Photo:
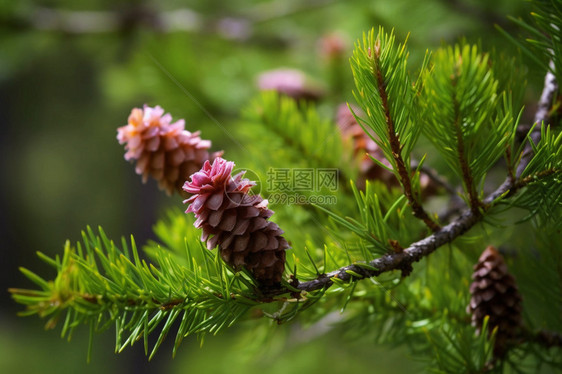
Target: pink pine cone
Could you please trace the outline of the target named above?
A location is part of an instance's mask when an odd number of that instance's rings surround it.
[[[351,139],[354,150],[354,156],[359,156],[359,173],[357,181],[357,186],[362,189],[365,188],[366,180],[378,180],[389,186],[399,186],[399,183],[394,174],[374,162],[369,156],[373,157],[388,167],[392,168],[391,164],[387,160],[383,152],[375,142],[363,129],[359,124],[347,104],[340,104],[337,110],[336,121],[343,139]],[[420,184],[422,191],[422,197],[428,197],[436,194],[439,187],[425,174],[420,174]],[[361,113],[359,108],[352,106],[354,113]]]
[[[243,177],[244,172],[231,176],[234,163],[217,157],[212,164],[207,160],[202,169],[191,176],[191,181],[186,182],[183,189],[193,195],[183,203],[189,203],[186,213],[193,212],[197,218],[194,225],[203,230],[201,240],[205,242],[209,251],[218,245],[221,257],[228,264],[236,269],[245,268],[249,270],[262,286],[277,286],[281,281],[285,263],[285,250],[289,248],[288,242],[281,236],[283,232],[276,223],[269,221],[274,212],[267,208],[268,202],[258,195],[251,196],[247,193],[255,183]]]
[[[391,186],[399,184],[394,175],[394,174],[385,169],[373,162],[369,155],[384,163],[387,167],[392,167],[386,159],[383,152],[374,141],[363,129],[356,120],[354,115],[346,104],[340,104],[337,110],[336,119],[342,138],[352,140],[355,156],[360,156],[359,173],[357,183],[360,188],[364,188],[366,180],[379,180]],[[357,107],[353,106],[353,110],[356,114],[360,111]]]
[[[212,143],[208,140],[202,140],[199,136],[199,132],[191,133],[185,129],[185,121],[181,119],[173,123],[171,114],[164,114],[164,110],[159,106],[153,108],[145,105],[143,109],[134,108],[128,118],[128,124],[119,128],[117,138],[120,144],[125,144],[125,159],[129,161],[136,161],[136,173],[142,176],[144,183],[150,175],[158,182],[159,188],[170,194],[175,190],[182,193],[182,186],[191,174],[197,171],[210,156],[208,150]]]
[[[315,101],[321,98],[324,94],[322,90],[317,86],[309,81],[304,73],[298,70],[292,69],[285,69],[281,69],[271,70],[261,73],[258,78],[258,88],[262,91],[275,91],[279,93],[298,100],[302,99]]]

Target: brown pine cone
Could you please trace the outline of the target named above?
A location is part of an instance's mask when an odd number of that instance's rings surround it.
[[[248,269],[263,287],[277,287],[281,281],[285,263],[285,250],[289,248],[288,242],[281,236],[283,232],[276,223],[269,221],[274,212],[267,208],[268,202],[259,195],[248,195],[249,189],[256,184],[248,179],[243,179],[244,172],[231,176],[234,163],[217,157],[212,164],[207,160],[202,169],[191,176],[191,181],[184,184],[184,190],[193,195],[183,203],[190,203],[186,213],[193,212],[197,219],[194,225],[203,230],[201,240],[206,242],[207,248],[211,250],[218,245],[221,257],[228,264],[238,270],[242,268]]]
[[[493,246],[489,246],[483,252],[474,268],[472,277],[473,281],[470,287],[471,298],[466,312],[472,315],[472,324],[480,332],[485,316],[489,316],[488,331],[490,332],[496,327],[498,328],[496,336],[495,351],[495,356],[500,357],[504,354],[507,342],[515,337],[521,324],[522,299],[519,293],[515,279],[509,272],[502,256]]]
[[[210,157],[208,150],[212,143],[208,140],[202,140],[199,136],[199,132],[192,133],[184,129],[184,119],[171,123],[172,119],[170,114],[164,114],[164,110],[158,106],[152,108],[145,105],[143,109],[137,108],[133,109],[128,119],[128,124],[119,128],[117,138],[120,144],[125,144],[125,159],[129,161],[136,160],[136,173],[142,176],[143,184],[150,175],[157,181],[160,189],[165,190],[170,196],[174,190],[183,193],[182,187],[189,176],[199,170],[205,161]],[[211,154],[212,158],[223,153]]]

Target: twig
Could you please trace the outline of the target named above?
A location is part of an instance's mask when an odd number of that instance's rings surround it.
[[[555,347],[562,347],[562,334],[555,332],[546,330],[542,330],[533,336],[531,340],[536,342],[548,348]]]
[[[417,262],[430,254],[443,245],[451,242],[458,237],[470,230],[474,225],[482,220],[483,215],[479,213],[475,213],[471,210],[466,210],[458,219],[431,235],[411,245],[402,252],[389,254],[369,262],[368,265],[377,270],[370,270],[360,265],[349,265],[323,275],[316,279],[306,282],[300,283],[296,288],[303,291],[311,291],[331,286],[333,282],[331,278],[337,278],[343,281],[350,281],[358,276],[349,273],[356,273],[360,275],[364,278],[376,276],[388,271],[397,270],[408,270],[414,262]],[[500,198],[504,199],[511,196],[526,184],[522,183],[512,184],[509,178],[502,185],[483,200],[485,211],[495,205],[496,199]]]
[[[185,32],[208,32],[215,33],[226,39],[245,41],[256,35],[253,28],[258,25],[281,18],[335,4],[341,0],[315,0],[308,3],[288,6],[284,1],[270,2],[266,4],[255,5],[238,15],[215,18],[210,18],[189,8],[180,8],[169,11],[160,11],[143,4],[123,8],[112,11],[78,11],[38,7],[27,12],[25,16],[9,20],[10,26],[17,28],[33,28],[39,30],[64,32],[70,34],[109,33],[133,29],[137,27],[147,28],[162,33]]]
[[[554,75],[550,72],[555,70],[552,60],[549,64],[550,69],[545,76],[545,81],[543,91],[540,98],[534,120],[535,126],[533,131],[530,136],[534,144],[537,144],[540,139],[540,124],[543,122],[548,122],[553,101],[558,90],[558,85]],[[508,178],[511,179],[511,185],[515,185],[517,179],[525,169],[533,155],[531,143],[527,143],[523,151],[521,160],[515,175],[511,169],[508,170]],[[451,201],[452,206],[440,214],[439,217],[442,222],[447,222],[449,218],[460,212],[464,205],[462,200],[458,198]],[[531,126],[519,126],[517,130],[517,137],[525,141]],[[506,151],[506,157],[508,160],[508,168],[510,168],[512,155],[509,147]],[[557,171],[551,170],[542,172],[550,174]],[[527,184],[530,181],[526,180],[519,183]]]
[[[467,206],[464,200],[458,195],[451,195],[451,199],[449,200],[448,205],[443,211],[438,214],[439,221],[445,223],[450,221],[450,219],[461,214]]]
[[[530,135],[530,139],[535,145],[539,142],[541,133],[541,123],[546,123],[549,121],[550,111],[553,102],[558,90],[558,83],[554,75],[551,71],[554,71],[554,64],[551,60],[549,64],[550,69],[546,73],[543,90],[539,101],[537,110],[535,114],[534,122],[535,126]],[[533,156],[533,152],[531,143],[527,143],[522,153],[521,161],[517,168],[516,177],[519,177],[523,172],[530,160]]]
[[[427,256],[443,245],[449,243],[472,228],[477,223],[483,219],[483,215],[470,209],[464,212],[459,218],[431,235],[412,244],[401,252],[389,254],[371,261],[367,264],[373,269],[369,269],[364,266],[354,264],[343,267],[310,281],[300,283],[295,287],[302,291],[312,291],[330,287],[333,283],[332,278],[337,278],[343,281],[350,281],[357,278],[357,274],[364,278],[376,276],[388,271],[410,269],[412,264]],[[496,204],[498,199],[507,199],[532,180],[526,179],[515,181],[508,176],[502,184],[482,201],[482,209],[486,211]],[[536,122],[549,122],[549,107],[544,107],[547,102],[549,106],[559,87],[549,71],[545,80],[545,86],[539,104],[539,108],[535,116]],[[518,175],[520,175],[519,170],[523,171],[533,156],[527,152],[527,156],[522,158],[518,168]],[[533,132],[532,140],[537,143],[540,139],[540,129],[537,133]],[[539,174],[538,179],[547,175]]]
[[[69,34],[83,34],[110,33],[131,30],[137,28],[144,28],[153,30],[160,33],[187,32],[199,32],[203,31],[216,33],[227,39],[247,40],[252,34],[252,25],[250,20],[240,17],[226,17],[215,20],[209,20],[199,13],[189,8],[180,8],[170,11],[158,11],[143,5],[139,5],[112,11],[75,11],[40,7],[28,12],[26,18],[11,19],[12,26],[19,28],[25,27],[45,31],[63,32]]]
[[[439,221],[445,223],[449,221],[452,216],[460,215],[466,206],[465,202],[459,195],[458,191],[446,180],[434,170],[424,165],[420,167],[418,161],[414,161],[410,164],[412,169],[418,169],[432,181],[437,185],[445,189],[450,196],[450,199],[448,208],[438,214]]]
[[[432,220],[414,195],[412,189],[410,176],[406,168],[406,166],[401,154],[402,146],[396,133],[394,123],[390,113],[390,109],[383,75],[379,65],[380,51],[380,41],[377,40],[375,47],[373,62],[374,61],[373,72],[377,81],[377,86],[385,116],[391,150],[403,188],[404,194],[408,200],[409,204],[412,208],[414,216],[420,219],[434,232],[439,230],[440,226]]]
[[[424,165],[419,168],[419,162],[415,161],[411,162],[411,169],[420,169],[420,172],[424,174],[430,179],[437,185],[441,187],[447,191],[447,193],[453,196],[458,196],[457,192],[453,186],[446,180],[438,174],[438,172]]]
[[[480,214],[479,208],[480,204],[475,188],[473,179],[469,164],[466,159],[464,144],[461,126],[461,120],[460,105],[453,90],[454,123],[455,133],[457,141],[458,158],[462,173],[462,177],[469,196],[469,201],[472,212],[476,215]],[[456,74],[453,76],[452,81],[453,89],[456,90],[457,80],[460,75],[460,71],[456,71]]]

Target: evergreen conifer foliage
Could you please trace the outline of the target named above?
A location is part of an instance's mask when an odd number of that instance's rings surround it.
[[[77,245],[65,244],[63,255],[51,258],[39,253],[40,258],[55,269],[58,275],[50,281],[22,267],[22,273],[37,285],[37,289],[11,289],[14,299],[27,307],[21,314],[48,318],[47,327],[62,326],[62,337],[68,337],[80,325],[89,325],[91,334],[114,326],[117,352],[140,340],[151,359],[167,335],[175,336],[174,355],[185,336],[213,334],[242,321],[267,329],[258,319],[281,324],[297,319],[305,323],[319,323],[331,313],[343,313],[336,328],[381,343],[403,344],[428,359],[430,368],[438,372],[480,372],[520,367],[521,362],[537,363],[529,372],[543,365],[561,365],[562,324],[539,325],[525,299],[541,299],[524,291],[549,287],[516,267],[517,262],[543,266],[550,282],[560,276],[560,256],[547,261],[559,239],[562,219],[562,136],[555,113],[559,102],[559,86],[550,68],[540,101],[535,123],[522,143],[515,138],[521,111],[517,106],[513,86],[504,77],[517,75],[497,69],[502,65],[474,46],[460,44],[428,53],[415,75],[409,67],[406,43],[397,43],[395,35],[380,28],[366,33],[356,45],[350,62],[355,82],[354,96],[361,110],[354,113],[355,119],[384,153],[387,165],[372,157],[373,161],[394,174],[402,190],[391,189],[374,179],[359,188],[350,180],[341,181],[347,186],[337,191],[345,202],[355,200],[355,210],[348,207],[291,207],[289,213],[303,211],[304,222],[295,223],[290,214],[273,214],[262,197],[249,195],[254,184],[238,175],[231,177],[232,166],[213,174],[210,161],[184,185],[184,191],[194,194],[188,201],[198,220],[194,226],[192,217],[175,211],[155,225],[158,242],[148,242],[141,257],[133,239],[115,244],[100,229],[97,235],[89,227]],[[327,134],[331,127],[312,106],[266,92],[245,113],[256,129],[263,127],[261,134],[288,134],[277,139],[292,162],[304,162],[294,155],[307,155],[315,167],[345,168],[347,175],[356,175],[340,136],[328,137],[329,147],[315,147],[315,142],[299,132],[300,121],[308,121],[307,134]],[[459,179],[465,203],[458,214],[439,215],[428,211],[420,190],[420,173],[439,156]],[[526,26],[538,36],[562,28],[560,2],[554,1],[550,7],[540,5],[537,26]],[[498,301],[509,299],[517,313],[508,334],[490,311],[504,310],[501,301],[487,308],[487,290],[491,283]],[[412,153],[423,136],[436,148],[412,167]],[[550,49],[546,53],[557,69],[559,46],[542,41],[533,46]],[[525,247],[517,231],[544,239],[535,246]],[[490,187],[487,176],[501,168],[506,181]],[[489,257],[477,259],[489,241],[503,240]],[[299,242],[290,242],[294,230],[318,230]],[[505,269],[512,262],[517,285]],[[149,348],[148,335],[158,335],[156,344]],[[469,286],[474,264],[477,274],[474,287]],[[262,152],[257,165],[267,164],[267,153]],[[226,200],[235,195],[240,199],[232,203]],[[548,38],[560,42],[558,33]],[[216,166],[225,161],[217,157]],[[529,213],[520,215],[520,207]]]
[[[478,208],[479,200],[482,195],[483,181],[486,174],[493,166],[497,160],[505,154],[505,148],[511,144],[516,131],[517,123],[514,116],[509,92],[499,91],[497,79],[486,54],[481,54],[475,46],[458,45],[438,50],[432,57],[433,68],[424,79],[424,90],[421,96],[422,105],[425,111],[423,128],[427,136],[451,169],[462,180],[465,193],[469,198],[471,207]]]
[[[386,33],[380,28],[377,35],[374,29],[367,34],[363,36],[363,44],[357,44],[351,62],[352,69],[357,89],[353,94],[366,115],[365,119],[357,117],[359,124],[366,126],[372,130],[376,136],[370,135],[384,153],[400,183],[416,217],[422,219],[431,230],[437,231],[440,227],[425,211],[420,203],[420,190],[412,188],[419,185],[419,179],[416,184],[412,182],[410,166],[411,152],[421,132],[416,104],[421,80],[412,81],[409,75],[407,64],[408,55],[405,43],[396,45],[394,33]],[[426,59],[421,69],[425,72]],[[374,162],[382,166],[383,164],[372,158]]]

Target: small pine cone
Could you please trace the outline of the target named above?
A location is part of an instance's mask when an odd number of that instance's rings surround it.
[[[275,91],[283,95],[299,100],[317,101],[324,96],[323,90],[308,79],[303,72],[293,69],[276,69],[261,73],[258,78],[258,88],[262,91]]]
[[[392,167],[381,150],[375,142],[363,129],[357,122],[354,116],[346,104],[341,104],[338,108],[336,116],[336,121],[340,130],[343,139],[351,139],[353,146],[355,156],[361,155],[359,163],[359,178],[357,183],[359,188],[364,188],[366,180],[379,180],[390,186],[396,186],[400,185],[394,174],[372,161],[369,155],[375,158],[390,168]],[[353,111],[356,113],[360,110],[353,106]]]
[[[208,150],[212,143],[208,140],[202,140],[199,136],[199,132],[192,133],[184,129],[185,123],[183,118],[171,124],[172,118],[170,114],[164,114],[164,110],[159,106],[152,108],[146,105],[143,109],[134,108],[129,116],[127,125],[119,128],[117,138],[120,144],[125,144],[125,159],[129,161],[136,160],[136,173],[142,176],[143,184],[150,175],[157,181],[160,189],[165,190],[170,196],[174,190],[183,193],[182,186],[189,176],[199,170],[205,161],[210,157]],[[218,156],[223,153],[218,153],[210,156]]]
[[[379,180],[389,186],[399,186],[400,184],[393,173],[373,162],[369,155],[382,163],[386,166],[392,169],[391,165],[386,158],[383,152],[375,142],[363,129],[357,122],[353,114],[350,110],[347,104],[341,104],[338,108],[336,116],[336,121],[343,139],[352,139],[352,143],[354,148],[354,156],[361,155],[359,166],[359,177],[357,183],[358,187],[362,189],[364,188],[366,180]],[[425,174],[420,174],[420,185],[422,193],[422,198],[434,195],[438,192],[439,186],[430,178]],[[352,105],[353,112],[358,113],[360,109]],[[372,131],[371,135],[375,136]]]
[[[238,270],[243,267],[249,270],[261,285],[267,287],[277,287],[281,281],[285,263],[285,250],[289,248],[288,242],[281,236],[283,232],[277,224],[268,220],[274,212],[267,208],[268,201],[263,199],[260,195],[248,195],[249,190],[255,183],[243,177],[244,172],[231,176],[234,163],[217,157],[212,164],[207,160],[202,169],[191,176],[191,181],[185,182],[184,190],[193,195],[183,203],[190,203],[185,213],[194,212],[196,219],[194,225],[203,230],[201,240],[206,242],[207,248],[211,250],[218,245],[221,257],[228,264]]]
[[[521,323],[522,300],[514,277],[509,273],[503,257],[493,246],[489,246],[483,252],[474,268],[472,277],[473,281],[470,287],[471,298],[466,312],[472,315],[472,324],[480,331],[485,316],[489,316],[488,328],[490,333],[497,326],[496,342],[494,350],[496,357],[501,357],[505,351],[507,341],[514,338]]]
[[[329,60],[343,58],[345,53],[348,46],[348,42],[344,36],[338,33],[331,33],[325,35],[320,39],[318,43],[320,54],[325,58]]]

